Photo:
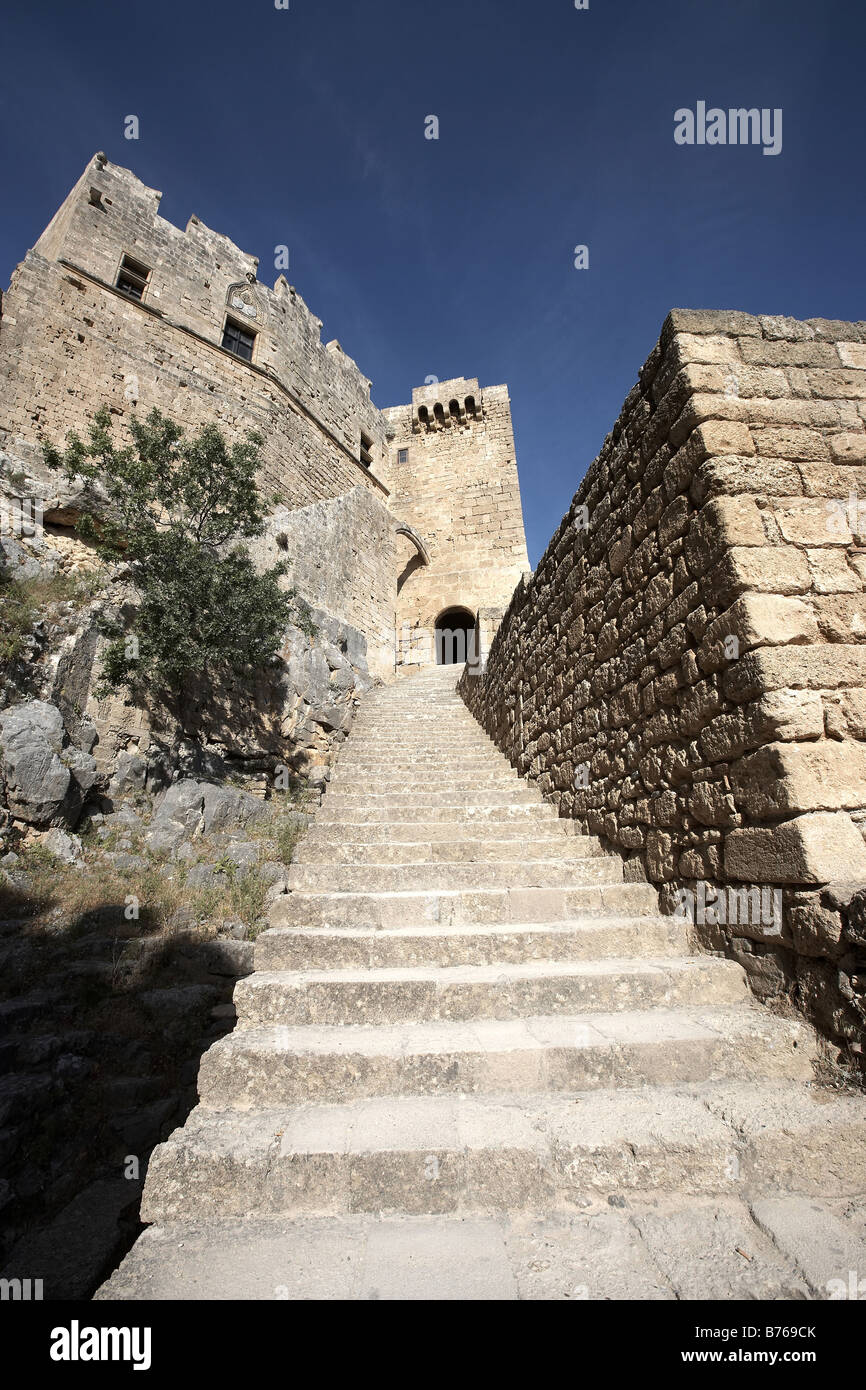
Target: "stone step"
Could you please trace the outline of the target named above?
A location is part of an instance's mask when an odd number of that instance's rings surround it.
[[[316,970],[393,967],[427,964],[443,966],[525,962],[531,960],[600,960],[612,957],[648,957],[686,954],[690,946],[686,924],[672,917],[605,917],[560,923],[526,924],[504,927],[482,925],[405,927],[388,930],[373,928],[272,928],[258,935],[255,945],[255,970]]]
[[[270,926],[354,926],[404,927],[427,923],[516,923],[569,920],[581,916],[654,914],[658,909],[656,889],[645,883],[617,884],[562,888],[543,887],[463,890],[459,889],[422,892],[347,893],[294,891],[276,900],[271,909]]]
[[[623,883],[622,859],[609,856],[550,858],[534,861],[525,855],[520,862],[477,862],[440,864],[431,862],[384,864],[369,861],[371,857],[368,849],[366,863],[346,864],[319,864],[293,863],[287,871],[287,882],[292,891],[356,893],[421,891],[434,893],[440,889],[481,889],[515,887],[574,887],[602,884]]]
[[[726,1079],[811,1079],[815,1042],[806,1025],[742,1005],[723,1008],[654,1009],[640,1012],[416,1024],[287,1027],[274,1025],[238,1029],[214,1043],[202,1058],[199,1076],[199,1099],[209,1109],[246,1109],[317,1101],[342,1102],[366,1097],[420,1094],[591,1090]]]
[[[532,789],[518,784],[511,788],[468,788],[463,790],[444,788],[427,789],[423,791],[379,791],[373,787],[356,790],[347,790],[341,787],[331,787],[326,794],[326,801],[332,813],[341,810],[349,813],[384,807],[390,809],[413,808],[434,809],[447,806],[459,810],[470,807],[515,807],[523,805],[541,806],[540,796]]]
[[[458,797],[478,791],[494,791],[505,794],[515,791],[525,792],[534,790],[522,783],[514,770],[500,771],[447,773],[442,771],[409,772],[404,775],[393,775],[389,768],[370,775],[345,769],[334,773],[327,784],[329,794],[337,791],[360,796],[371,794],[378,796],[410,795],[418,801],[424,802],[430,793],[455,793]],[[540,799],[540,794],[536,792],[534,800]]]
[[[558,836],[545,839],[533,837],[530,843],[525,839],[456,839],[441,841],[412,841],[378,844],[373,848],[370,840],[355,839],[348,841],[335,836],[319,837],[312,829],[297,845],[292,864],[325,864],[329,866],[365,864],[373,860],[378,864],[409,865],[432,864],[484,864],[564,859],[580,860],[598,857],[603,852],[597,838],[586,836]]]
[[[706,1004],[729,1004],[745,1000],[747,989],[744,973],[736,962],[710,957],[677,957],[585,961],[537,961],[444,967],[428,966],[351,970],[258,971],[237,983],[233,996],[240,1028],[264,1024],[319,1025],[415,1023],[602,1013]]]
[[[418,732],[414,735],[405,731],[389,735],[353,726],[351,738],[346,747],[352,756],[366,752],[374,759],[397,756],[402,752],[408,757],[415,754],[438,758],[456,757],[466,753],[474,755],[487,754],[505,758],[494,743],[479,732],[468,728],[463,732],[448,723],[446,727],[431,728],[429,732]]]
[[[385,822],[326,820],[322,811],[301,843],[338,844],[345,842],[376,844],[402,844],[422,841],[438,844],[455,841],[465,836],[467,844],[497,844],[505,842],[516,842],[529,848],[546,843],[561,844],[564,839],[581,841],[595,839],[576,833],[575,822],[555,817],[534,818],[529,825],[525,816],[480,819],[474,816],[469,824],[465,819],[445,818],[427,822],[416,820]]]
[[[471,757],[450,759],[446,762],[434,759],[406,758],[398,761],[380,758],[374,760],[346,756],[340,758],[332,773],[332,781],[339,775],[366,776],[370,778],[389,776],[393,779],[410,777],[420,781],[425,778],[453,776],[466,777],[478,774],[496,773],[503,777],[514,779],[518,776],[517,772],[505,759],[489,757]]]
[[[847,1292],[851,1272],[866,1267],[862,1199],[841,1204],[834,1196],[776,1192],[746,1201],[734,1194],[631,1191],[621,1209],[598,1197],[578,1211],[558,1208],[496,1214],[455,1212],[423,1216],[361,1213],[287,1218],[232,1218],[173,1222],[149,1227],[96,1296],[99,1301],[272,1300],[309,1301],[570,1301],[718,1301],[723,1303],[827,1300],[829,1279],[838,1278]]]
[[[152,1155],[140,1213],[147,1223],[248,1215],[273,1217],[315,1213],[414,1213],[508,1211],[571,1207],[587,1197],[672,1189],[684,1194],[773,1192],[782,1177],[787,1192],[816,1195],[826,1190],[827,1168],[840,1172],[839,1195],[860,1193],[866,1161],[866,1110],[855,1097],[821,1097],[797,1082],[754,1083],[749,1087],[725,1082],[702,1085],[588,1092],[387,1097],[241,1113],[198,1109]]]
[[[416,703],[409,703],[399,699],[389,704],[382,703],[374,708],[361,707],[356,717],[357,726],[366,733],[374,733],[385,738],[441,735],[451,731],[485,741],[489,737],[461,702],[455,704],[454,699],[434,701],[428,697]]]
[[[559,820],[555,809],[551,804],[532,801],[510,802],[497,805],[481,804],[420,805],[410,797],[407,805],[396,805],[386,800],[380,805],[358,802],[349,806],[338,804],[338,799],[326,795],[316,819],[316,825],[329,824],[350,827],[354,824],[404,822],[431,824],[439,822],[459,822],[472,829],[479,824],[519,821],[524,824]]]
[[[447,745],[425,752],[415,752],[401,756],[382,756],[383,745],[378,741],[370,741],[369,745],[360,739],[356,744],[354,731],[351,740],[340,748],[335,768],[355,767],[373,770],[388,766],[409,770],[420,767],[431,769],[458,769],[466,767],[490,768],[516,771],[506,757],[493,744],[477,746],[455,752]]]

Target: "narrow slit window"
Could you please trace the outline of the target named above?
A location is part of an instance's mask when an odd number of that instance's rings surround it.
[[[235,355],[247,361],[252,361],[255,333],[249,331],[231,319],[227,319],[223,333],[222,346]]]
[[[116,287],[131,298],[139,301],[143,299],[150,275],[150,269],[124,253],[116,282]]]
[[[372,466],[372,455],[373,439],[361,431],[360,454],[360,460],[363,465],[368,468]]]

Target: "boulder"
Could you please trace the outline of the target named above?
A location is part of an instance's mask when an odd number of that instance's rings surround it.
[[[201,784],[203,791],[203,834],[209,834],[217,830],[241,828],[270,814],[270,807],[261,799],[234,787],[205,784]]]
[[[38,827],[76,824],[87,793],[97,780],[96,762],[90,755],[70,746],[64,747],[65,733],[62,717],[57,707],[44,701],[36,700],[14,706],[0,714],[0,764],[8,808],[14,817]]]

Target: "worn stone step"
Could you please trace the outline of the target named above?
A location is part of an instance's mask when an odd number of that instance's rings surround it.
[[[373,740],[368,746],[361,742],[356,745],[350,739],[333,768],[354,766],[383,772],[390,767],[410,771],[417,768],[428,769],[457,770],[463,767],[474,767],[508,771],[513,766],[494,746],[480,747],[474,743],[459,745],[448,744],[446,748],[422,745],[385,745]]]
[[[458,809],[473,807],[493,808],[502,806],[539,805],[541,800],[533,790],[519,784],[512,788],[480,787],[467,789],[429,788],[423,794],[410,791],[378,791],[372,788],[349,792],[341,787],[331,787],[326,794],[326,800],[332,813],[336,813],[338,809],[349,813],[384,807],[393,810],[422,807],[432,809],[448,806]]]
[[[153,1153],[144,1190],[141,1219],[153,1223],[243,1215],[288,1216],[305,1213],[499,1211],[568,1207],[589,1196],[670,1190],[683,1194],[765,1192],[778,1188],[781,1168],[788,1193],[819,1194],[826,1190],[828,1168],[840,1172],[839,1195],[860,1193],[866,1161],[866,1110],[856,1098],[819,1096],[800,1083],[754,1083],[746,1088],[722,1082],[704,1085],[570,1093],[410,1096],[263,1110],[245,1114],[199,1109]]]
[[[381,734],[354,726],[346,751],[351,756],[368,754],[373,760],[404,756],[409,757],[416,755],[447,760],[466,755],[472,756],[485,754],[504,760],[504,756],[494,743],[475,729],[462,732],[449,723],[427,732]]]
[[[497,770],[478,773],[472,772],[447,773],[440,770],[407,773],[403,775],[392,775],[387,769],[372,776],[347,769],[333,775],[327,785],[329,793],[339,792],[360,795],[372,794],[376,796],[411,795],[423,802],[431,792],[464,794],[489,790],[507,794],[513,790],[530,791],[512,770]]]
[[[492,777],[511,787],[519,780],[517,771],[507,763],[490,759],[455,760],[451,763],[444,765],[433,760],[412,759],[397,763],[379,759],[375,764],[347,758],[334,767],[329,784],[353,779],[358,781],[365,779],[371,783],[386,780],[397,782],[428,785],[430,781],[467,780]]]
[[[291,1105],[304,1101],[342,1101],[385,1095],[586,1090],[717,1079],[811,1079],[815,1045],[811,1031],[804,1025],[745,1005],[722,1008],[661,1009],[606,1014],[376,1026],[264,1026],[239,1029],[216,1042],[203,1056],[199,1076],[200,1102],[212,1109]]]
[[[574,821],[553,817],[535,818],[530,826],[524,817],[473,817],[469,823],[464,819],[444,818],[433,821],[349,822],[324,820],[324,810],[314,823],[301,843],[336,844],[345,842],[377,844],[402,844],[422,840],[437,844],[456,841],[465,837],[467,843],[485,843],[518,842],[528,848],[543,843],[561,843],[563,839],[590,840],[595,838],[578,834]]]
[[[452,966],[420,966],[312,971],[257,971],[236,985],[234,999],[240,1028],[266,1024],[306,1025],[383,1024],[448,1020],[503,1019],[562,1014],[602,1013],[684,1005],[736,1003],[746,998],[745,974],[736,962],[709,957],[677,957],[581,961],[538,961]]]
[[[514,887],[568,887],[621,883],[623,879],[622,861],[619,857],[605,856],[532,859],[525,854],[521,861],[436,863],[430,862],[391,864],[372,862],[357,864],[317,864],[293,863],[288,870],[287,881],[293,891],[371,892],[436,891],[443,889],[480,889]]]
[[[319,864],[331,866],[376,863],[398,865],[441,864],[483,864],[563,859],[580,860],[601,856],[602,851],[599,840],[588,836],[552,836],[548,839],[533,838],[531,843],[524,839],[456,839],[441,841],[411,841],[377,844],[374,851],[370,840],[346,840],[341,837],[320,838],[312,830],[297,845],[292,864]]]
[[[497,805],[481,804],[419,805],[407,797],[408,805],[397,805],[387,801],[380,805],[359,802],[350,806],[338,805],[337,799],[326,795],[315,824],[334,824],[348,827],[358,823],[370,823],[411,822],[429,824],[440,822],[459,822],[469,827],[505,821],[519,821],[523,823],[558,820],[558,815],[551,804],[532,801],[510,802]]]
[[[604,917],[557,923],[516,925],[507,927],[483,925],[419,926],[384,930],[376,928],[272,928],[261,933],[255,943],[256,970],[371,968],[425,964],[448,966],[522,962],[530,960],[579,960],[687,954],[690,945],[686,924],[672,917]]]
[[[95,1298],[106,1301],[213,1300],[450,1301],[684,1301],[749,1302],[827,1300],[829,1279],[840,1278],[846,1293],[851,1274],[866,1266],[863,1199],[841,1204],[834,1197],[784,1194],[747,1201],[729,1194],[629,1191],[625,1204],[613,1207],[602,1197],[579,1211],[556,1209],[474,1214],[460,1210],[429,1215],[363,1213],[177,1221],[149,1227]]]
[[[650,885],[618,883],[594,886],[559,888],[444,889],[425,892],[346,893],[295,891],[280,898],[272,905],[270,926],[410,926],[422,923],[449,923],[472,922],[505,923],[568,920],[585,915],[638,915],[657,912],[657,894]]]

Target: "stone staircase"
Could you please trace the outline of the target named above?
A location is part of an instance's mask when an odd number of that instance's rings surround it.
[[[685,923],[660,915],[652,887],[623,881],[622,863],[564,821],[512,770],[470,715],[454,689],[461,667],[426,669],[366,696],[317,818],[291,867],[291,885],[256,944],[255,972],[236,985],[237,1027],[201,1059],[198,1109],[152,1156],[141,1214],[152,1225],[99,1294],[99,1298],[825,1298],[827,1281],[866,1266],[866,1108],[859,1097],[835,1095],[814,1085],[815,1039],[803,1022],[776,1016],[753,1003],[737,963],[692,951]]]

